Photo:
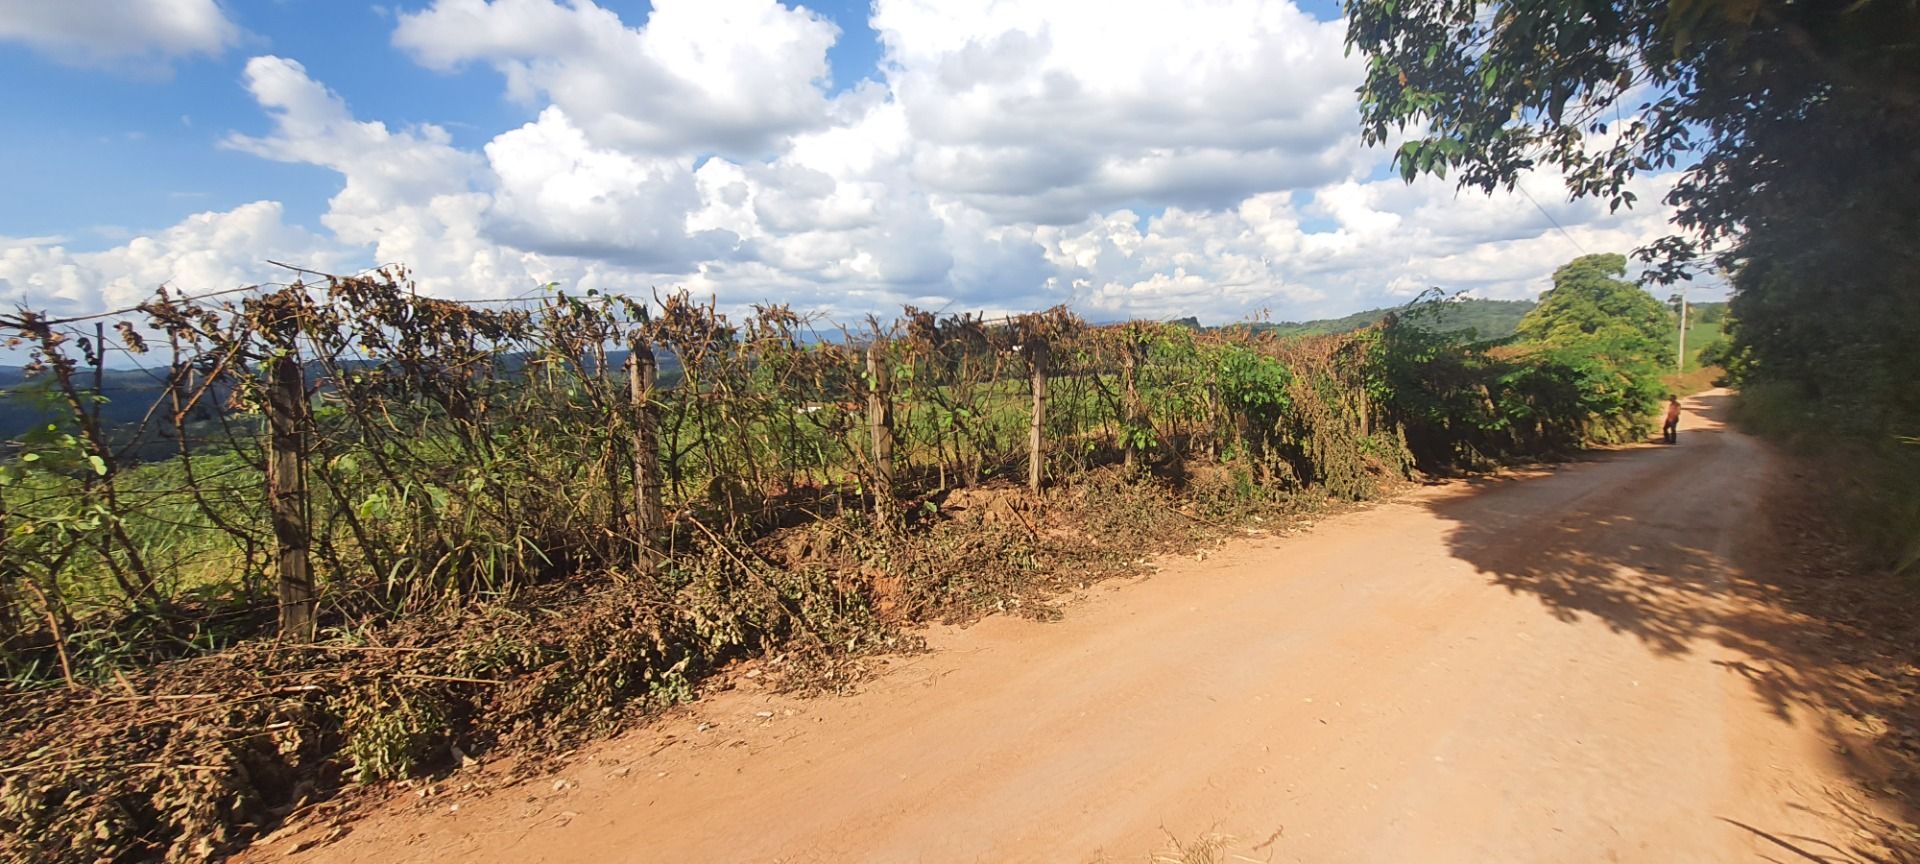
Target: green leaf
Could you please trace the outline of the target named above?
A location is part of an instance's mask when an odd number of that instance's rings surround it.
[[[90,455],[88,458],[89,463],[97,475],[104,476],[108,473],[108,466],[104,459],[97,455]]]
[[[356,509],[359,517],[364,520],[383,519],[391,513],[386,496],[376,493],[361,500]]]

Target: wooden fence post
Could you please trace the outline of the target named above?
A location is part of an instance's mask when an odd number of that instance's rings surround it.
[[[1129,333],[1123,333],[1124,349],[1122,372],[1124,394],[1123,451],[1123,467],[1129,474],[1137,470],[1139,459],[1139,434],[1144,425],[1144,405],[1138,391],[1138,370],[1142,345]]]
[[[1036,337],[1026,345],[1030,370],[1030,387],[1032,398],[1029,450],[1028,484],[1031,492],[1037,495],[1041,491],[1045,470],[1044,431],[1048,368],[1050,357],[1050,348],[1044,339]]]
[[[873,460],[875,465],[875,487],[873,494],[875,514],[885,519],[891,517],[893,513],[894,446],[893,409],[891,398],[890,369],[885,357],[886,342],[876,335],[866,354],[868,385],[867,411]]]
[[[653,404],[653,394],[657,377],[657,359],[649,343],[635,339],[628,360],[629,393],[634,415],[633,440],[633,465],[635,528],[649,562],[655,561],[657,537],[665,527],[656,414]]]
[[[1371,437],[1371,417],[1372,409],[1364,377],[1356,389],[1358,398],[1359,432],[1362,438]]]
[[[317,632],[315,589],[310,560],[309,506],[305,469],[306,434],[310,418],[302,366],[294,356],[286,355],[274,359],[270,369],[266,400],[270,452],[267,467],[268,497],[272,524],[276,540],[276,566],[279,634],[285,641],[312,642]]]
[[[1206,455],[1211,460],[1218,461],[1221,455],[1226,435],[1222,430],[1224,421],[1216,385],[1206,384],[1203,389],[1207,423]]]

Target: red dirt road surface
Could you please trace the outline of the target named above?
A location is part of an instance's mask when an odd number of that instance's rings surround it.
[[[1765,446],[1716,422],[1725,393],[1691,399],[1679,446],[1611,450],[1553,470],[1431,488],[1285,536],[1236,540],[1207,557],[1169,560],[1150,578],[1095,587],[1054,624],[1004,618],[929,633],[932,653],[899,659],[854,697],[799,700],[743,686],[579,754],[554,774],[483,793],[405,794],[359,821],[337,842],[304,849],[298,834],[258,845],[246,859],[310,862],[1125,862],[1176,861],[1169,839],[1223,838],[1221,861],[1396,862],[1855,862],[1911,860],[1882,845],[1883,827],[1904,817],[1863,790],[1876,782],[1851,753],[1836,710],[1843,687],[1818,660],[1816,625],[1754,598],[1776,549],[1760,508],[1781,467]]]

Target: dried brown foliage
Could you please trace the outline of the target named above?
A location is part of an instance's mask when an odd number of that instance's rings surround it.
[[[907,309],[902,321],[827,332],[783,306],[759,307],[739,322],[684,293],[643,298],[555,292],[519,305],[464,304],[417,295],[399,270],[208,302],[162,294],[113,326],[113,349],[152,359],[160,394],[136,421],[114,425],[102,418],[107,335],[25,312],[0,321],[33,349],[36,371],[64,420],[16,452],[0,504],[0,651],[10,677],[0,718],[0,834],[7,857],[58,860],[198,860],[219,855],[349,784],[451,770],[467,755],[547,749],[691,698],[705,675],[743,656],[773,657],[791,686],[839,689],[858,679],[858,655],[912,647],[911,625],[1005,611],[1048,616],[1060,590],[1260,518],[1382,494],[1414,473],[1399,403],[1382,391],[1378,332],[1291,342],[1142,322],[1094,328],[1063,308],[1001,320]],[[268,521],[268,369],[291,360],[302,375],[303,537]],[[272,641],[275,567],[290,551],[310,557],[317,584],[318,645]],[[1040,494],[1014,483],[1038,467]]]

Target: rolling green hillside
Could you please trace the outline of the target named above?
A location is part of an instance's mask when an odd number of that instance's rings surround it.
[[[1727,304],[1723,302],[1691,304],[1686,337],[1686,362],[1685,371],[1691,372],[1701,368],[1700,354],[1708,346],[1721,338],[1726,318]]]
[[[1482,339],[1501,339],[1512,335],[1520,319],[1536,305],[1531,301],[1517,301],[1462,299],[1437,306],[1432,313],[1434,325],[1440,330],[1450,332],[1470,330]],[[1245,327],[1255,332],[1272,332],[1281,336],[1328,335],[1352,332],[1377,322],[1390,313],[1403,310],[1399,307],[1364,310],[1340,318],[1295,322],[1259,322],[1230,326]]]
[[[1481,339],[1503,339],[1513,335],[1520,319],[1535,307],[1534,301],[1463,299],[1437,306],[1432,313],[1436,329],[1448,332],[1472,330]],[[1292,322],[1257,322],[1227,326],[1248,328],[1254,332],[1272,332],[1282,336],[1327,335],[1351,332],[1378,322],[1388,313],[1402,310],[1397,307],[1366,310],[1339,318]],[[1726,302],[1702,302],[1690,304],[1686,371],[1697,371],[1701,365],[1699,357],[1702,350],[1720,338],[1727,311]],[[1199,326],[1194,319],[1184,319],[1179,322]],[[1674,341],[1678,339],[1676,322]]]

